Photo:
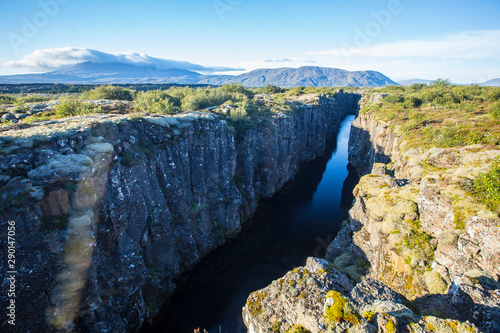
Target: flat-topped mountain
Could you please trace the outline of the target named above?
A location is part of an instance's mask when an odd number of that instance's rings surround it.
[[[349,71],[333,68],[311,66],[296,68],[259,69],[240,75],[205,75],[192,71],[181,69],[162,69],[152,66],[142,66],[120,63],[102,63],[84,62],[67,68],[45,73],[0,76],[0,83],[43,83],[104,84],[113,83],[117,84],[166,83],[189,84],[206,84],[219,85],[227,83],[241,83],[246,86],[258,87],[270,84],[286,87],[306,86],[323,87],[345,86],[362,87],[377,87],[398,84],[377,71]]]
[[[308,86],[321,87],[346,86],[361,87],[377,87],[389,85],[397,85],[397,83],[381,73],[374,71],[348,71],[335,68],[308,66],[297,68],[259,69],[237,76],[211,76],[201,80],[199,83],[211,84],[240,83],[246,86],[264,86],[269,84],[286,87]]]

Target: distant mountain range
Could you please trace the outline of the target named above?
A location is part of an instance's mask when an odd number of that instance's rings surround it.
[[[404,86],[410,86],[413,84],[429,84],[434,80],[418,79],[408,79],[410,80],[406,80],[398,81],[397,83]],[[500,87],[500,78],[496,78],[498,79],[494,79],[481,83],[478,84],[482,86]],[[454,83],[452,84],[463,85],[471,85],[469,84],[462,84]]]
[[[398,84],[405,86],[410,86],[413,84],[427,84],[427,85],[431,83],[432,81],[433,80],[419,79],[411,79],[407,80],[397,81]]]
[[[480,83],[480,85],[485,86],[500,87],[500,78],[495,78],[497,79],[492,79],[482,83]]]
[[[27,83],[57,83],[80,84],[138,84],[155,83],[202,84],[220,85],[230,83],[240,83],[245,86],[258,87],[270,84],[285,87],[307,86],[324,87],[339,87],[343,86],[364,87],[378,87],[398,84],[377,71],[348,71],[334,68],[318,67],[311,66],[296,68],[258,69],[241,75],[203,75],[193,71],[178,69],[161,69],[149,66],[147,67],[121,63],[101,63],[85,62],[67,68],[45,73],[0,76],[0,83],[6,84]]]

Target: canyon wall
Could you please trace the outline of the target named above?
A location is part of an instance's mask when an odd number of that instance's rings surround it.
[[[147,318],[152,318],[175,287],[174,280],[206,254],[240,231],[242,223],[254,214],[260,199],[272,196],[287,182],[293,180],[301,162],[313,159],[323,153],[327,140],[332,139],[345,115],[357,113],[359,95],[338,93],[334,99],[320,96],[310,103],[297,105],[294,112],[276,114],[260,120],[248,131],[237,133],[223,120],[213,114],[200,112],[166,116],[91,115],[47,122],[26,128],[14,129],[0,133],[0,172],[1,228],[6,231],[9,224],[15,225],[16,269],[16,330],[26,332],[71,331],[96,331],[123,332],[137,330]],[[0,276],[3,290],[7,290],[7,252],[1,251]],[[0,303],[4,309],[10,300],[2,293]],[[7,239],[3,238],[0,243],[3,249],[7,249]],[[2,332],[9,329],[7,322],[2,320]]]
[[[354,190],[355,202],[349,213],[350,217],[328,248],[322,269],[312,263],[319,260],[310,258],[306,266],[295,269],[265,288],[250,295],[242,314],[251,332],[288,332],[288,330],[306,332],[393,332],[397,331],[424,332],[496,332],[500,331],[500,220],[498,215],[473,199],[467,192],[476,177],[487,170],[491,164],[500,154],[499,150],[479,145],[454,148],[417,148],[418,144],[406,143],[390,125],[373,115],[361,112],[352,125],[349,146],[349,160],[362,178]]]

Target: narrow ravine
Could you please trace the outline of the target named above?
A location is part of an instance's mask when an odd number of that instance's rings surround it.
[[[347,218],[346,213],[352,202],[352,190],[358,180],[354,172],[348,172],[348,158],[347,151],[350,127],[355,116],[349,116],[344,119],[336,139],[331,141],[327,150],[323,156],[302,166],[301,171],[294,182],[289,184],[271,199],[262,202],[253,219],[247,222],[240,235],[207,256],[189,272],[185,273],[177,283],[177,288],[169,304],[165,305],[151,327],[142,329],[142,332],[192,333],[195,328],[204,328],[210,333],[241,333],[246,331],[241,315],[241,310],[249,294],[254,291],[264,287],[294,267],[303,265],[308,256],[323,256],[327,246],[339,230],[341,222]]]

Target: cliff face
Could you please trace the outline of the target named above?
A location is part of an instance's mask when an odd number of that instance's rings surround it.
[[[345,269],[354,279],[367,276],[383,282],[398,292],[411,299],[431,294],[441,294],[442,302],[450,302],[455,316],[472,321],[486,329],[495,331],[500,323],[500,298],[496,294],[500,289],[498,282],[500,275],[500,221],[497,215],[488,210],[486,206],[476,202],[466,193],[466,189],[480,173],[485,172],[493,160],[500,155],[500,151],[478,146],[443,149],[411,149],[382,122],[378,121],[371,115],[361,114],[353,124],[349,152],[350,160],[364,176],[354,191],[356,201],[349,213],[350,220],[327,250],[327,258]],[[465,280],[484,281],[474,286],[482,291],[461,292],[470,296],[469,308],[462,308],[463,304],[451,301],[452,296]],[[428,307],[433,306],[416,302],[421,306]],[[367,261],[370,265],[359,265]]]
[[[10,220],[16,225],[17,315],[16,330],[29,332],[57,330],[108,331],[132,331],[138,328],[146,318],[154,316],[162,303],[175,287],[172,280],[210,251],[239,231],[242,223],[254,213],[259,199],[271,196],[287,182],[293,179],[301,162],[315,158],[324,151],[326,142],[337,130],[342,118],[357,111],[358,95],[338,94],[335,99],[321,97],[312,104],[299,106],[294,114],[278,114],[239,136],[222,120],[211,114],[195,113],[166,117],[131,118],[117,115],[84,116],[1,133],[0,177],[2,209],[1,224],[5,231]],[[2,250],[1,279],[6,284],[6,253]],[[2,294],[1,303],[6,306],[8,299]],[[2,248],[6,248],[6,239],[1,239]]]

